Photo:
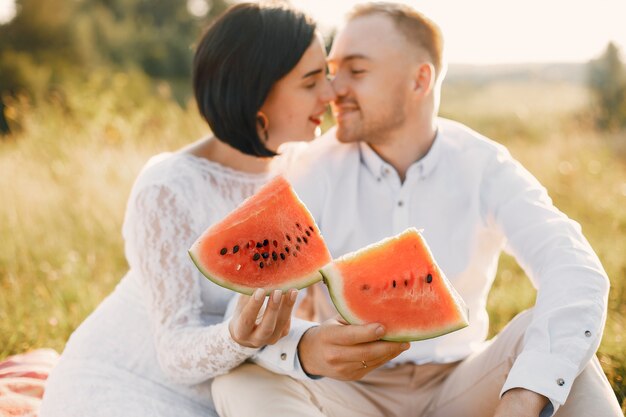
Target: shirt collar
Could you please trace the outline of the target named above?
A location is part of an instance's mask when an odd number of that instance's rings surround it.
[[[413,163],[409,168],[407,172],[407,176],[414,171],[421,178],[425,178],[433,172],[440,158],[442,127],[438,126],[434,141],[426,155],[419,160]],[[394,169],[390,164],[386,162],[365,142],[359,142],[359,147],[361,163],[378,178],[386,176]]]

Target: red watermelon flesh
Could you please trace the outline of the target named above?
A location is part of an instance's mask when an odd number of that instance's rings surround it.
[[[331,261],[331,256],[316,224],[310,213],[298,197],[288,182],[281,176],[277,176],[261,188],[252,196],[247,199],[221,221],[208,228],[188,250],[195,264],[204,275],[217,284],[235,291],[251,295],[256,288],[263,288],[267,294],[276,289],[285,291],[291,288],[303,288],[321,280],[320,268]]]
[[[465,304],[437,265],[424,239],[416,229],[410,228],[400,234],[346,255],[325,266],[321,271],[335,306],[346,321],[353,324],[380,323],[387,329],[383,340],[398,341],[410,341],[427,339],[442,335],[466,327],[468,323],[468,313]]]

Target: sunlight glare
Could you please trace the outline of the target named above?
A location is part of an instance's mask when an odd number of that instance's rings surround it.
[[[528,0],[524,2],[504,2],[497,0],[475,0],[471,2],[462,2],[447,0],[399,0],[420,10],[439,24],[446,40],[446,54],[448,62],[477,64],[500,63],[568,62],[585,62],[600,55],[610,41],[617,43],[624,55],[626,46],[626,25],[623,20],[626,15],[626,3],[622,0],[581,0],[574,2],[567,0]],[[308,12],[317,20],[322,31],[328,33],[331,29],[340,25],[346,12],[354,5],[363,2],[358,0],[343,0],[339,2],[332,0],[291,0],[293,5]]]
[[[0,0],[0,25],[5,24],[11,21],[16,15],[16,7],[15,0]]]

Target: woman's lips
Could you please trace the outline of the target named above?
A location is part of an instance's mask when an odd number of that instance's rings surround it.
[[[313,116],[309,117],[309,120],[316,125],[320,125],[322,121],[322,117],[320,116]]]

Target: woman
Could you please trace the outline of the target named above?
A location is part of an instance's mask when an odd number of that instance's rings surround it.
[[[240,4],[231,8],[213,24],[200,41],[194,60],[194,89],[199,109],[216,137],[201,140],[177,152],[153,158],[137,178],[128,202],[123,229],[126,257],[131,268],[115,290],[71,336],[58,366],[49,378],[40,416],[215,416],[210,393],[211,379],[237,366],[264,345],[273,343],[287,333],[296,291],[272,293],[260,324],[254,324],[264,299],[262,290],[239,301],[232,319],[223,322],[224,310],[234,294],[201,277],[186,251],[203,230],[223,217],[289,163],[289,155],[274,157],[280,144],[292,140],[311,140],[333,92],[325,76],[325,53],[312,22],[302,14],[286,7]]]

